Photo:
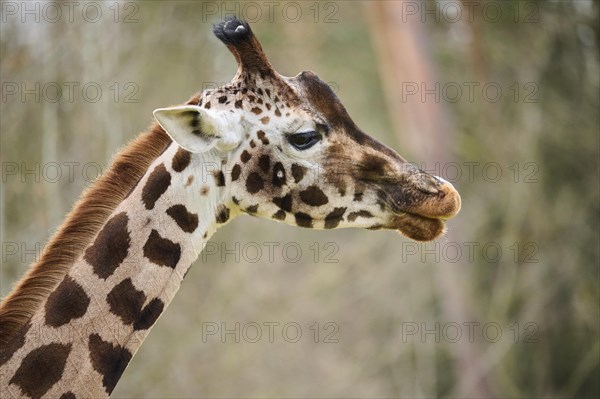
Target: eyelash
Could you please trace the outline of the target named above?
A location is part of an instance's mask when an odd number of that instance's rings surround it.
[[[291,145],[298,150],[305,150],[310,148],[322,139],[321,134],[315,131],[310,131],[306,132],[303,132],[292,134],[288,136],[288,140]]]

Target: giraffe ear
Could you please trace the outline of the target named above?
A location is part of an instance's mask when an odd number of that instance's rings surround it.
[[[238,146],[242,139],[241,124],[238,115],[214,110],[209,110],[193,105],[186,105],[167,108],[156,109],[153,113],[158,122],[178,145],[191,152],[200,153],[216,148],[221,151],[228,151]]]

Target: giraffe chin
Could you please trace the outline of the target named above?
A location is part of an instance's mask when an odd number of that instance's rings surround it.
[[[432,241],[445,233],[446,229],[444,220],[435,218],[430,218],[413,214],[407,214],[398,215],[394,217],[391,224],[393,229],[398,231],[405,236],[416,241]]]

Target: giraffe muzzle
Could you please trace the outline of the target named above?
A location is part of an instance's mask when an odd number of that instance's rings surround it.
[[[422,172],[409,175],[402,188],[393,193],[394,214],[390,222],[391,226],[409,238],[419,241],[430,241],[445,233],[445,221],[457,215],[461,207],[461,197],[452,184],[441,178]]]
[[[418,202],[413,212],[420,216],[444,220],[449,219],[457,215],[461,208],[461,196],[451,183],[439,177],[422,172],[415,176],[414,182],[415,186],[424,196],[422,200]]]

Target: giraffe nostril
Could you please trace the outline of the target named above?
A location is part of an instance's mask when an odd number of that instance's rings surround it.
[[[434,195],[440,193],[440,187],[444,184],[440,181],[434,176],[429,175],[427,174],[421,173],[416,176],[415,182],[416,184],[416,188],[420,191],[426,194]]]

